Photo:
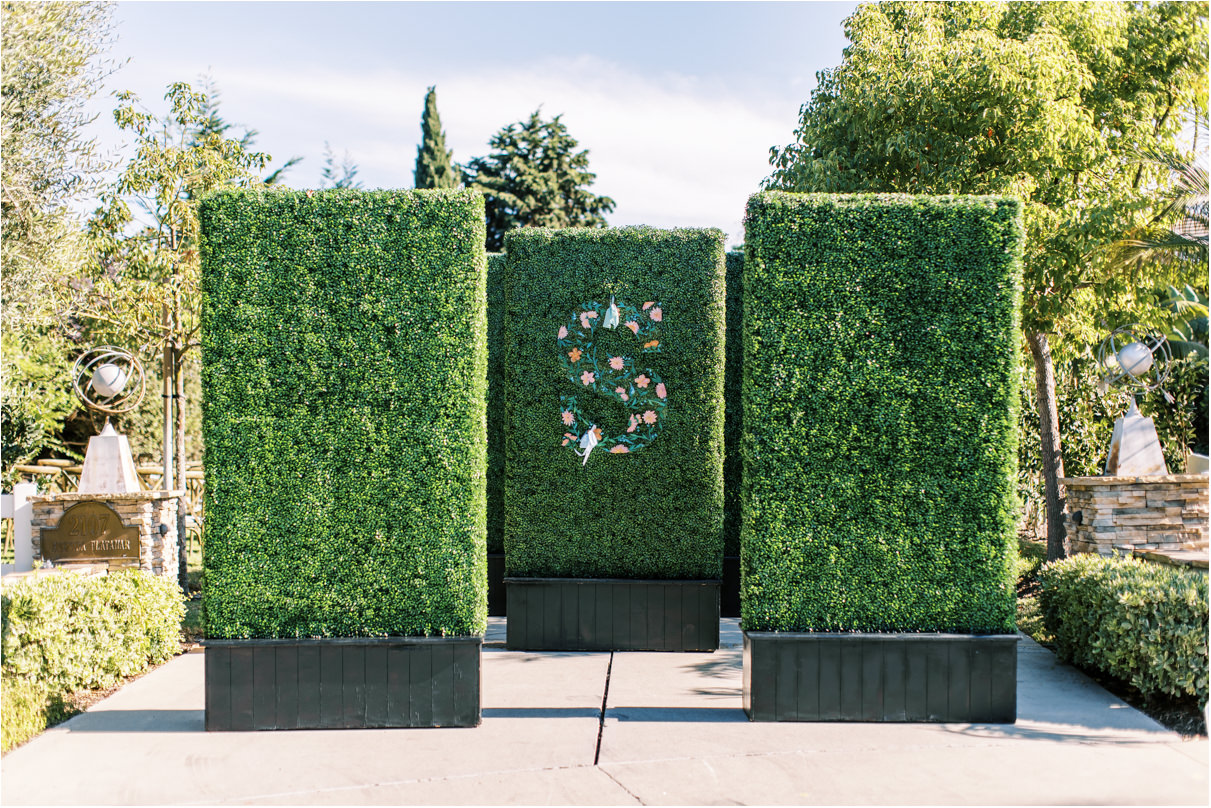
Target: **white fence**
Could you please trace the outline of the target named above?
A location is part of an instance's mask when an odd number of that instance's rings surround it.
[[[32,483],[19,483],[14,485],[12,493],[0,494],[0,517],[13,520],[15,564],[4,564],[1,572],[5,574],[12,572],[24,572],[32,569],[33,558],[31,525],[32,517],[32,507],[29,502],[29,498],[37,494],[37,486]]]

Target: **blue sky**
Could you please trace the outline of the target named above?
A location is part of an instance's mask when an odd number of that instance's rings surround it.
[[[318,187],[326,141],[339,157],[349,152],[365,188],[411,188],[425,89],[436,84],[443,127],[456,162],[487,154],[490,135],[541,106],[544,119],[559,113],[599,176],[593,190],[616,199],[610,225],[719,227],[734,245],[742,242],[743,203],[769,172],[768,150],[791,141],[799,106],[809,98],[817,71],[839,64],[845,42],[841,22],[857,5],[851,2],[124,2],[116,4],[114,58],[127,61],[107,82],[96,104],[112,108],[111,90],[134,90],[153,113],[166,112],[162,97],[167,83],[210,74],[219,90],[225,119],[259,131],[256,147],[273,155],[277,165],[294,154],[305,158],[286,175],[288,186]],[[100,143],[117,149],[122,141],[105,114],[96,125]]]

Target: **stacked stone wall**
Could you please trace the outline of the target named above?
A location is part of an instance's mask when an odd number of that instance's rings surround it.
[[[1207,548],[1209,536],[1208,517],[1209,478],[1205,475],[1165,475],[1142,477],[1092,477],[1068,478],[1063,481],[1067,491],[1066,527],[1071,551],[1110,555],[1117,549],[1177,551]]]
[[[109,569],[138,568],[149,573],[177,579],[179,570],[179,548],[176,524],[179,499],[185,491],[149,491],[131,494],[59,494],[31,498],[32,512],[31,528],[34,564],[38,567],[44,559],[42,551],[42,531],[57,527],[66,511],[81,502],[99,502],[111,508],[118,516],[124,526],[137,528],[139,532],[139,557],[137,562],[133,559],[114,559],[104,562]],[[97,562],[90,562],[84,566],[95,566]]]

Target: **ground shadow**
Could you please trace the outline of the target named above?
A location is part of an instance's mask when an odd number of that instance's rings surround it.
[[[160,733],[205,732],[205,710],[192,710],[164,709],[159,710],[95,710],[82,713],[60,726],[70,732],[129,733]]]

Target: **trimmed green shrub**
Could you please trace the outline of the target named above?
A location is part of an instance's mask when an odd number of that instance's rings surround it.
[[[3,707],[0,717],[0,751],[6,752],[41,733],[48,725],[47,700],[49,695],[46,686],[35,680],[0,673],[0,703]]]
[[[724,279],[723,235],[719,230],[593,229],[523,229],[506,235],[506,401],[505,538],[507,576],[651,579],[720,579],[722,572],[722,514]],[[611,297],[620,311],[616,328],[606,327]],[[601,442],[594,448],[579,446],[594,425]]]
[[[738,556],[740,552],[742,461],[741,451],[743,428],[742,386],[743,378],[743,277],[744,257],[742,251],[733,251],[726,254],[726,321],[724,397],[725,401],[724,452],[724,552],[726,556]]]
[[[1044,565],[1039,574],[1041,607],[1046,628],[1053,636],[1056,653],[1061,660],[1100,671],[1130,683],[1145,695],[1196,696],[1202,706],[1208,701],[1208,581],[1205,572],[1186,570],[1124,558],[1109,558],[1083,554]]]
[[[486,626],[485,487],[486,269],[482,196],[473,191],[297,191],[221,191],[201,204],[202,235],[203,417],[207,477],[205,569],[206,634],[209,638],[473,635]]]
[[[504,517],[505,417],[504,381],[503,377],[505,349],[503,329],[504,319],[504,278],[506,257],[502,252],[487,255],[487,386],[486,390],[487,412],[487,553],[504,553]]]
[[[175,655],[179,650],[181,620],[185,612],[183,595],[175,581],[132,570],[92,578],[67,573],[34,577],[5,587],[1,596],[3,674],[33,682],[53,693],[105,687]]]
[[[986,197],[834,196],[768,192],[751,196],[747,207],[744,299],[742,621],[747,630],[806,631],[937,631],[995,633],[1014,630],[1019,281],[1023,232],[1018,201]]]

